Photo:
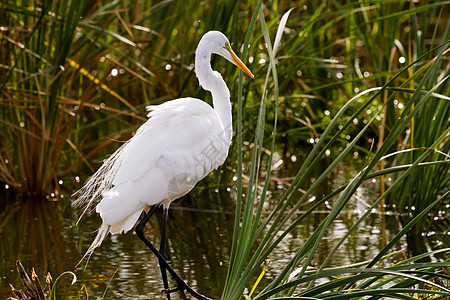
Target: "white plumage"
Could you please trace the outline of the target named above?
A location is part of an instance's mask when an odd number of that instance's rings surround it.
[[[166,207],[174,200],[186,194],[193,188],[195,184],[224,162],[231,140],[226,138],[223,127],[213,126],[221,123],[215,111],[203,101],[191,98],[184,98],[167,102],[158,106],[150,107],[149,119],[123,147],[119,166],[112,182],[113,186],[110,190],[103,192],[103,198],[97,206],[96,210],[102,218],[104,223],[111,226],[110,232],[114,234],[128,231],[134,226],[142,210],[146,207],[161,203]]]
[[[86,254],[91,254],[94,249],[99,246],[106,235],[126,232],[133,228],[143,210],[150,206],[162,205],[166,210],[172,201],[186,194],[203,178],[223,163],[227,156],[232,137],[230,93],[220,74],[211,69],[210,58],[213,53],[221,55],[236,65],[253,78],[252,74],[232,51],[227,38],[221,32],[211,31],[203,36],[196,50],[195,71],[201,86],[213,94],[213,108],[201,100],[193,98],[181,98],[156,106],[149,106],[148,121],[139,128],[134,136],[117,150],[99,169],[76,194],[78,198],[74,203],[85,207],[83,213],[96,202],[96,212],[100,214],[103,222],[95,239]]]

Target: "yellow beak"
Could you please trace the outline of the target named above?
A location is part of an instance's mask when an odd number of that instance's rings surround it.
[[[236,65],[238,67],[249,76],[250,76],[253,80],[254,76],[251,72],[239,58],[234,52],[229,44],[227,44],[225,48],[225,49],[229,51],[230,54],[233,61]]]

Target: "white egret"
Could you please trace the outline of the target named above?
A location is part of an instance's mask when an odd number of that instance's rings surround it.
[[[138,236],[158,258],[164,283],[164,289],[169,299],[171,292],[185,290],[198,299],[209,299],[190,288],[167,263],[164,251],[164,244],[168,209],[172,201],[185,195],[202,179],[223,163],[227,156],[232,137],[232,116],[229,90],[220,73],[212,70],[210,62],[212,53],[221,55],[253,78],[253,74],[249,70],[233,51],[226,36],[219,31],[209,31],[201,38],[195,53],[195,72],[201,86],[212,93],[213,108],[202,100],[191,98],[182,98],[166,102],[160,105],[147,107],[149,119],[137,130],[135,135],[117,150],[97,171],[76,194],[78,198],[74,204],[84,207],[83,215],[94,203],[102,220],[102,224],[95,239],[85,254],[89,256],[102,242],[108,233],[114,234],[127,232],[136,224],[142,212],[153,206],[135,228]],[[152,215],[161,205],[163,209],[163,222],[161,230],[161,240],[159,252],[144,235],[144,227]],[[177,288],[169,289],[167,279],[166,269],[177,283]]]

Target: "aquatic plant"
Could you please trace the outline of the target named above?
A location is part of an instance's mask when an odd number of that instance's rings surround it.
[[[2,46],[0,52],[4,59],[1,66],[0,85],[0,137],[2,141],[0,151],[0,178],[9,188],[35,195],[48,195],[58,193],[58,188],[64,175],[76,166],[79,160],[87,158],[78,150],[82,140],[79,127],[82,123],[79,112],[85,107],[94,107],[91,97],[97,86],[93,82],[90,88],[82,87],[84,73],[88,79],[89,72],[85,64],[81,66],[75,63],[76,57],[87,50],[82,51],[78,48],[89,41],[80,37],[85,31],[80,30],[80,22],[88,5],[86,1],[68,1],[63,5],[58,1],[45,1],[33,4],[26,1],[4,1],[1,5],[2,16],[1,33]],[[94,54],[85,59],[95,59]],[[94,33],[90,38],[96,38]],[[97,36],[99,43],[101,38]]]
[[[31,277],[28,274],[19,259],[16,264],[21,280],[26,292],[21,291],[23,290],[18,290],[11,285],[11,291],[14,297],[8,299],[27,299],[44,300],[48,299],[53,300],[55,299],[56,291],[56,285],[61,277],[67,274],[72,275],[73,278],[71,284],[72,286],[77,280],[76,275],[72,272],[68,271],[63,273],[57,277],[54,281],[50,273],[45,276],[45,286],[41,285],[39,278],[33,267]],[[83,286],[80,291],[81,292],[86,288]]]
[[[418,263],[417,261],[435,253],[424,253],[389,266],[385,266],[387,258],[394,253],[394,245],[450,194],[448,190],[424,203],[423,207],[379,253],[369,261],[339,268],[328,268],[329,264],[337,250],[364,219],[415,172],[429,167],[431,173],[440,165],[448,166],[449,159],[439,150],[449,137],[448,114],[442,117],[447,125],[433,135],[426,148],[422,148],[415,158],[408,163],[380,169],[380,163],[390,156],[399,157],[403,151],[392,151],[397,141],[401,140],[411,123],[418,115],[432,117],[424,108],[429,101],[450,100],[443,92],[448,90],[448,76],[442,62],[449,42],[444,41],[387,78],[382,86],[369,88],[353,97],[339,110],[317,140],[298,171],[296,177],[269,216],[263,217],[261,213],[268,198],[269,181],[275,145],[277,118],[273,119],[270,154],[266,157],[267,170],[262,175],[263,145],[268,101],[272,101],[277,110],[280,97],[276,61],[277,47],[286,22],[287,13],[281,20],[273,48],[262,7],[257,7],[250,23],[246,42],[248,43],[258,16],[270,62],[261,99],[249,173],[248,188],[244,190],[242,151],[242,98],[240,93],[238,110],[237,148],[238,154],[237,169],[237,206],[230,265],[222,299],[238,299],[245,289],[251,287],[250,282],[270,259],[271,254],[294,227],[327,201],[332,203],[327,216],[284,267],[273,280],[269,281],[253,299],[315,299],[319,298],[340,299],[369,296],[375,299],[386,296],[402,299],[407,294],[426,293],[430,295],[450,295],[450,289],[433,282],[433,278],[447,280],[448,276],[441,269],[449,266],[449,262]],[[358,141],[382,113],[384,106],[394,103],[394,99],[400,96],[406,100],[404,106],[390,125],[388,133],[378,148],[371,151],[363,169],[344,186],[328,194],[317,196],[315,192],[338,164],[342,162],[345,156],[353,153]],[[355,222],[348,232],[338,243],[324,260],[317,260],[316,251],[334,220],[342,211],[364,181],[390,174],[398,174],[389,186]],[[354,120],[363,118],[366,109],[385,93],[389,95],[377,111],[347,143],[322,174],[311,183],[308,178],[327,150],[335,147],[342,135],[346,135]],[[437,289],[417,290],[416,285],[424,283]],[[410,90],[402,87],[416,78],[417,82]],[[408,16],[420,12],[422,8],[403,13]],[[398,17],[398,12],[381,18],[383,20]],[[349,118],[345,118],[345,110],[354,110]],[[298,214],[299,207],[306,207],[306,212]],[[376,21],[367,21],[366,25],[377,25]],[[365,13],[372,8],[368,7],[359,11]],[[436,176],[446,176],[444,171]],[[424,119],[425,124],[433,119]],[[433,160],[425,161],[430,155]],[[438,251],[448,252],[450,248]],[[405,81],[400,80],[407,74]],[[273,84],[269,85],[269,76]]]
[[[436,16],[432,18],[423,18],[423,15],[411,14],[411,34],[415,36],[410,40],[417,41],[415,45],[407,44],[408,52],[406,56],[409,62],[416,58],[422,57],[424,61],[409,68],[410,79],[402,85],[402,88],[412,90],[420,88],[429,91],[434,90],[437,95],[444,95],[448,97],[433,97],[424,103],[415,117],[411,119],[407,132],[396,147],[402,154],[396,155],[391,162],[392,165],[404,165],[411,164],[429,150],[433,149],[422,162],[431,163],[429,167],[415,169],[389,196],[386,202],[392,210],[403,213],[400,219],[404,225],[423,211],[432,202],[450,189],[450,166],[447,162],[450,158],[450,139],[448,135],[450,108],[450,86],[447,81],[437,85],[441,80],[447,77],[450,73],[448,69],[448,43],[450,35],[450,20],[444,17],[444,12],[441,8],[437,7],[426,14]],[[425,251],[424,245],[417,245],[413,240],[422,239],[422,235],[434,229],[429,229],[432,221],[439,219],[439,211],[449,200],[444,198],[432,211],[429,218],[424,218],[417,223],[408,234],[412,253],[415,254]],[[444,46],[442,50],[431,51],[441,45]],[[430,63],[437,59],[437,64],[434,68]],[[413,105],[416,106],[420,97],[417,97]],[[394,119],[399,116],[394,114],[389,119]],[[392,122],[386,121],[387,128]],[[402,96],[408,98],[408,92]],[[441,138],[438,144],[434,143]],[[442,59],[438,54],[442,53]],[[398,174],[392,177],[397,178]]]
[[[0,118],[1,122],[0,179],[12,188],[37,193],[50,190],[49,185],[58,181],[56,176],[59,166],[58,162],[70,131],[74,118],[70,116],[70,109],[61,98],[65,93],[63,88],[67,72],[64,72],[66,66],[66,59],[74,38],[77,25],[84,7],[84,0],[77,5],[74,0],[71,5],[56,7],[49,1],[34,7],[18,2],[2,3],[2,28],[1,32],[2,42],[1,52],[2,60],[0,80]],[[16,14],[9,14],[10,9]]]

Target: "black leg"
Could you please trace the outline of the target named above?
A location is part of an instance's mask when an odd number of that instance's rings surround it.
[[[167,261],[167,257],[164,250],[165,246],[165,241],[166,229],[168,213],[168,208],[163,208],[163,218],[161,230],[161,236],[160,247],[159,252],[163,258]],[[160,259],[159,262],[165,291],[170,291],[169,288],[167,277],[167,273],[166,269],[163,265],[163,264]],[[170,300],[170,293],[171,292],[167,293],[167,300]]]
[[[211,299],[196,292],[186,284],[184,280],[178,275],[168,263],[165,258],[154,246],[147,238],[144,233],[144,228],[146,224],[154,213],[158,208],[158,205],[154,205],[149,212],[145,214],[142,220],[137,225],[135,230],[138,237],[142,240],[158,259],[161,269],[166,269],[177,283],[178,287],[175,289],[166,291],[167,294],[178,290],[183,291],[185,290],[195,298],[202,300],[209,300]]]

